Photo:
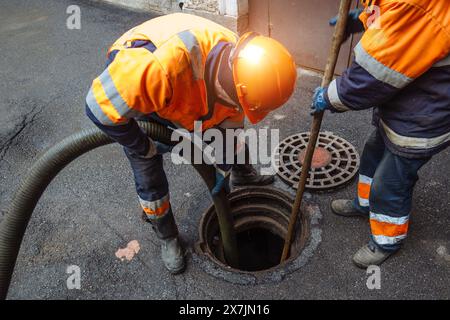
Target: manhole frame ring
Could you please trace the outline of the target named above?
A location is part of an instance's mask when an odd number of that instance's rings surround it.
[[[199,222],[199,239],[194,245],[192,257],[195,263],[200,264],[201,269],[213,277],[229,282],[242,285],[252,285],[279,282],[282,281],[285,276],[298,270],[308,261],[321,241],[319,223],[322,214],[313,214],[306,209],[307,203],[303,203],[301,210],[302,210],[301,221],[298,223],[303,226],[299,234],[297,235],[300,246],[297,253],[282,263],[267,269],[259,271],[247,271],[233,268],[218,259],[212,251],[202,233],[202,225],[205,229],[205,224],[207,219],[211,219],[211,210],[212,206],[206,209]],[[250,191],[249,188],[240,188],[232,191],[230,195],[230,202],[236,197],[245,197],[257,192],[271,192],[268,194],[277,193],[289,199],[291,206],[293,203],[293,195],[285,191],[271,187],[252,187]],[[312,239],[311,234],[318,234],[319,238]],[[247,195],[240,195],[236,193],[249,191]]]

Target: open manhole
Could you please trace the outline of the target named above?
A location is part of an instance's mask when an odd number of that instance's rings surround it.
[[[230,205],[234,221],[239,251],[240,268],[233,268],[229,266],[224,257],[223,248],[221,240],[219,226],[214,206],[210,207],[201,218],[199,229],[199,241],[196,246],[196,251],[201,256],[210,262],[204,267],[209,273],[233,282],[244,283],[253,283],[280,280],[285,273],[293,271],[297,267],[289,268],[290,264],[300,256],[303,250],[307,246],[310,233],[310,214],[303,214],[296,227],[296,234],[291,247],[289,259],[280,264],[280,260],[289,222],[289,218],[294,200],[291,195],[283,191],[269,187],[253,187],[234,190],[229,196]]]
[[[358,171],[360,162],[359,155],[354,146],[344,139],[329,132],[320,132],[317,143],[312,162],[310,175],[307,181],[306,187],[310,189],[323,190],[333,188],[344,184],[352,179]],[[302,163],[305,155],[310,133],[308,132],[303,132],[288,137],[281,142],[276,149],[273,159],[273,163],[277,173],[284,182],[297,189],[302,168]]]

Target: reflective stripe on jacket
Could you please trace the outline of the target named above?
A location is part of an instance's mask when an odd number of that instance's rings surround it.
[[[86,100],[88,107],[101,124],[109,126],[128,124],[129,119],[152,113],[156,113],[160,117],[188,130],[194,130],[194,121],[203,120],[203,129],[205,130],[219,124],[226,119],[233,119],[239,122],[243,121],[244,115],[239,109],[219,103],[214,97],[213,82],[209,81],[207,75],[213,73],[215,66],[213,62],[222,51],[217,49],[231,43],[236,43],[237,37],[233,32],[209,20],[192,15],[177,13],[156,18],[146,22],[128,31],[113,44],[108,53],[109,56],[114,54],[114,60],[100,76],[94,80]],[[144,47],[134,47],[137,41],[150,42],[157,48],[153,52]]]
[[[378,125],[388,147],[395,153],[408,157],[419,157],[431,155],[450,145],[450,0],[376,0],[372,1],[362,1],[367,7],[360,17],[367,29],[354,51],[355,57],[351,67],[331,83],[327,91],[327,98],[337,111],[357,110],[376,107],[374,121]]]

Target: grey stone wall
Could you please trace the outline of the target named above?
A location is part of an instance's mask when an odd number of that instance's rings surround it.
[[[238,33],[242,33],[246,31],[248,27],[248,0],[184,0],[183,12],[194,14],[207,18],[223,25]],[[181,11],[179,5],[180,0],[91,0],[98,2],[104,2],[125,7],[130,9],[156,12],[162,14],[166,14]]]
[[[214,14],[219,14],[219,1],[215,0],[188,0],[186,1],[185,2],[185,8],[188,9],[196,10],[200,10],[213,13]]]

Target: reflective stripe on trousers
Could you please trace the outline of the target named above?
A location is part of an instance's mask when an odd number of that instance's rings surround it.
[[[170,207],[169,194],[168,194],[163,197],[159,199],[156,199],[152,201],[145,200],[139,197],[139,200],[142,207],[148,218],[152,219],[160,217],[164,215],[169,211]]]
[[[358,187],[358,201],[360,206],[363,207],[369,207],[369,200],[370,190],[372,182],[373,179],[364,175],[360,174],[359,176]]]
[[[370,211],[370,224],[371,228],[372,236],[375,242],[380,245],[395,245],[405,239],[407,235],[409,219],[409,215],[404,216],[400,217],[394,217],[387,215],[378,214]]]
[[[362,210],[370,213],[371,238],[380,247],[385,250],[397,250],[407,235],[412,204],[412,197],[414,186],[418,179],[417,171],[431,158],[414,159],[410,159],[398,156],[389,151],[385,146],[383,139],[377,128],[372,134],[366,143],[361,157],[360,176],[360,180],[358,184],[358,197],[354,203]],[[360,198],[362,198],[363,204],[367,203],[363,200],[368,199],[368,206],[361,205]],[[370,189],[366,187],[370,181]]]

